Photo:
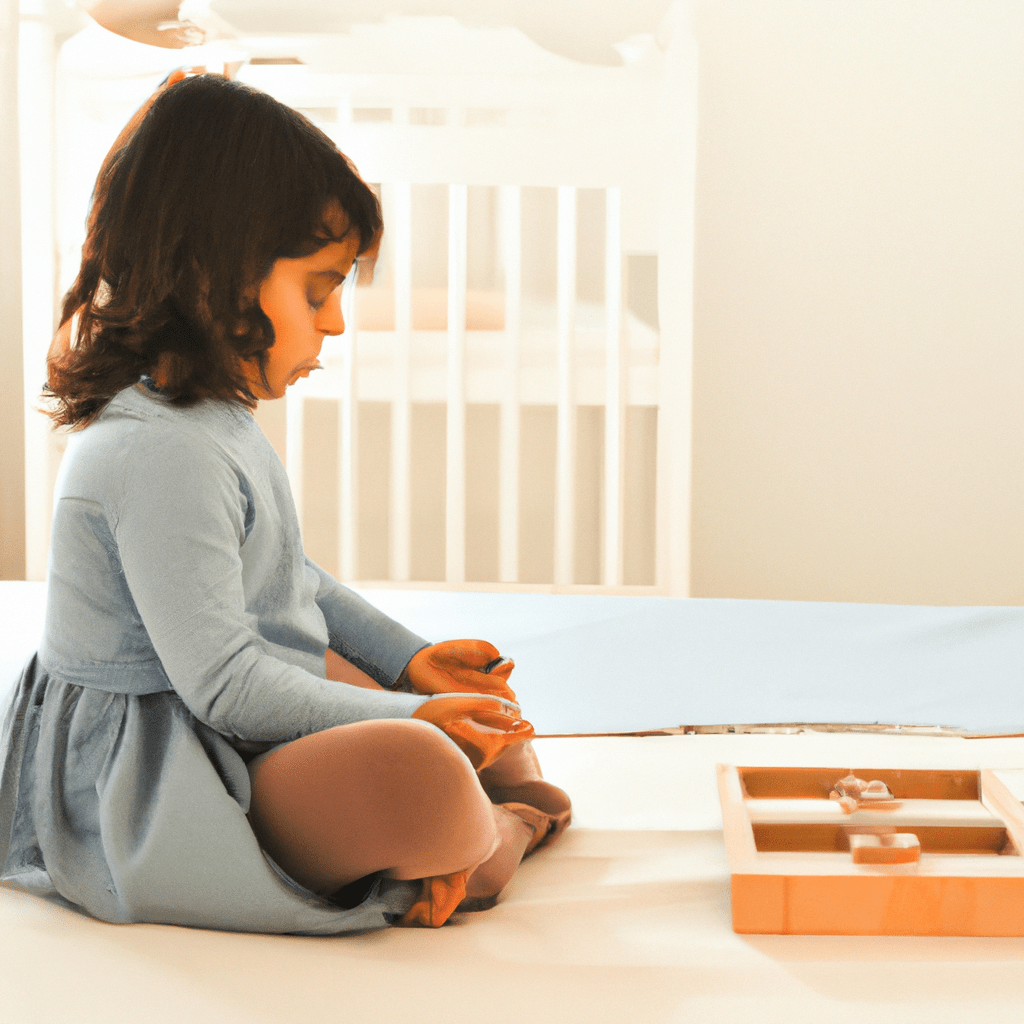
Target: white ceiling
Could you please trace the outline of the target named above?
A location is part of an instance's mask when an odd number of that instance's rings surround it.
[[[244,37],[254,35],[306,34],[346,32],[352,25],[380,23],[395,15],[418,16],[452,16],[468,27],[516,27],[543,48],[560,55],[592,64],[619,65],[623,61],[612,45],[639,34],[656,34],[673,0],[209,0],[209,10]],[[178,5],[171,0],[79,0],[80,6],[93,12],[102,24],[142,41],[156,42],[155,22],[173,17]],[[119,22],[117,28],[102,17],[104,10]],[[147,22],[154,22],[148,29],[153,39],[138,35],[139,30],[147,31]]]

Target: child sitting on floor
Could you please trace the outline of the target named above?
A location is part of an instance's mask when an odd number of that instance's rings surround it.
[[[0,737],[0,878],[45,895],[59,895],[103,920],[157,922],[265,932],[333,933],[396,923],[440,924],[455,910],[491,905],[525,854],[560,833],[570,818],[569,798],[542,778],[508,680],[512,665],[482,640],[430,644],[382,614],[306,558],[284,469],[251,414],[258,401],[280,399],[288,386],[317,368],[323,337],[343,333],[340,290],[355,261],[378,246],[382,228],[377,198],[329,139],[305,118],[253,88],[216,76],[176,72],[129,124],[110,153],[97,182],[79,276],[65,299],[62,326],[50,355],[47,392],[56,424],[74,429],[57,484],[43,641],[23,673]]]

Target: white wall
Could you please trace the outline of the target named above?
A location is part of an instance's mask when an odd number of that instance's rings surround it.
[[[1021,604],[1024,599],[1024,104],[1024,5],[1006,0],[698,0],[695,25],[700,64],[695,276],[692,594],[696,595],[939,604]]]

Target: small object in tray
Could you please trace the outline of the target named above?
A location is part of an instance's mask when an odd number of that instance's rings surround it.
[[[917,863],[920,859],[921,850],[919,838],[914,833],[862,834],[849,834],[849,841],[853,862],[859,864],[902,864]]]
[[[860,803],[873,803],[890,802],[894,800],[894,795],[888,786],[881,780],[864,781],[852,774],[848,774],[834,785],[829,795],[830,799],[838,801],[845,812],[850,813],[856,810]]]

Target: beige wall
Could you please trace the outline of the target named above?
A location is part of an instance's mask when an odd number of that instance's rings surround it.
[[[692,595],[935,604],[1024,604],[1024,6],[1015,0],[698,0],[694,19],[700,66],[695,275]]]
[[[1019,517],[1024,487],[1024,70],[1024,3],[1003,0],[694,0],[694,28],[700,64],[695,273],[691,591],[694,595],[933,603],[1024,603],[1024,536]],[[0,462],[0,501],[17,515],[21,479],[17,420],[5,429]],[[0,327],[10,342],[5,381],[20,351],[9,318]],[[687,472],[662,475],[685,491]]]
[[[0,0],[0,141],[0,223],[0,387],[4,392],[0,399],[0,579],[22,579],[25,571],[24,406],[21,396],[22,381],[21,256],[17,127],[17,3],[13,0]]]

